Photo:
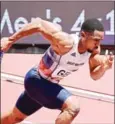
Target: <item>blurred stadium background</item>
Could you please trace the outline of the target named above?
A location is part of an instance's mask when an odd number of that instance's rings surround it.
[[[1,37],[7,36],[11,35],[17,31],[26,24],[30,22],[33,18],[40,17],[51,22],[60,24],[63,28],[64,31],[70,33],[79,33],[82,23],[88,18],[97,18],[104,24],[105,30],[105,39],[101,42],[102,50],[101,54],[103,54],[105,50],[106,49],[110,49],[108,50],[114,51],[114,1],[88,1],[85,2],[81,1],[65,1],[61,2],[57,1],[50,1],[44,2],[46,1],[38,1],[34,2],[30,1],[16,1],[11,1],[13,2],[7,1],[1,1]],[[36,34],[21,39],[14,44],[8,52],[9,53],[16,53],[39,54],[44,53],[44,52],[49,46],[49,42],[40,35],[40,34],[36,33]]]

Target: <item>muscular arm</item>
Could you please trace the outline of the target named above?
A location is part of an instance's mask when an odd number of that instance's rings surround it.
[[[42,34],[44,37],[48,39],[52,46],[55,51],[60,54],[64,54],[65,53],[69,50],[70,50],[73,44],[73,37],[72,39],[71,35],[67,34],[68,33],[63,32],[61,26],[57,25],[59,24],[54,24],[50,22],[43,20],[41,18],[37,18],[35,19],[30,23],[26,25],[20,30],[11,36],[10,35],[9,40],[12,44],[13,43],[21,38],[25,37],[26,36],[31,35],[38,32]]]
[[[90,75],[92,78],[92,79],[96,80],[101,78],[103,76],[107,69],[107,67],[108,66],[104,65],[104,61],[105,57],[101,55],[97,54],[93,55],[92,54],[89,60],[90,74]]]
[[[99,45],[98,49],[95,50],[90,57],[89,61],[90,75],[92,78],[92,79],[96,80],[99,79],[103,76],[106,71],[107,70],[112,67],[113,59],[113,55],[100,55],[100,54],[101,49]]]

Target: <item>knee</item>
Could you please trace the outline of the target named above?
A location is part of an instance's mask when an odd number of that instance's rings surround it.
[[[69,107],[64,110],[65,111],[67,111],[73,118],[77,116],[80,110],[80,107],[73,105],[71,106],[73,107]]]
[[[12,122],[17,123],[22,122],[27,116],[21,112],[15,107],[12,113],[11,114],[11,118]]]
[[[62,111],[66,111],[71,115],[74,117],[77,116],[80,111],[80,106],[79,99],[75,96],[71,96],[71,97],[67,99],[63,105],[62,110]]]
[[[12,113],[11,118],[11,122],[16,123],[22,122],[24,119],[24,118],[17,115],[13,115]]]
[[[67,111],[69,115],[71,115],[73,118],[77,116],[80,111],[80,107],[75,105],[76,104],[71,104],[71,106],[69,106],[63,110],[66,111]]]
[[[20,118],[19,116],[12,114],[14,113],[8,113],[10,114],[6,114],[1,117],[1,124],[15,124],[24,120],[24,118]]]
[[[26,118],[26,117],[27,116],[22,113],[16,108],[14,108],[13,111],[11,111],[7,114],[3,116],[1,120],[2,124],[14,124],[18,123],[22,121]]]

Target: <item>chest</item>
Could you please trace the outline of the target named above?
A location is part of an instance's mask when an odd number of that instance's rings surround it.
[[[81,66],[85,64],[85,63],[88,59],[89,57],[88,53],[80,54],[76,52],[71,52],[67,54],[62,56],[60,59],[60,63],[59,64],[67,69],[71,71],[76,70]]]

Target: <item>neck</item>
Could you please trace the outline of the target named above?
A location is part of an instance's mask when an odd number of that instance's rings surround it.
[[[82,54],[86,52],[86,50],[85,46],[82,40],[80,38],[78,45],[78,51],[81,55]]]

